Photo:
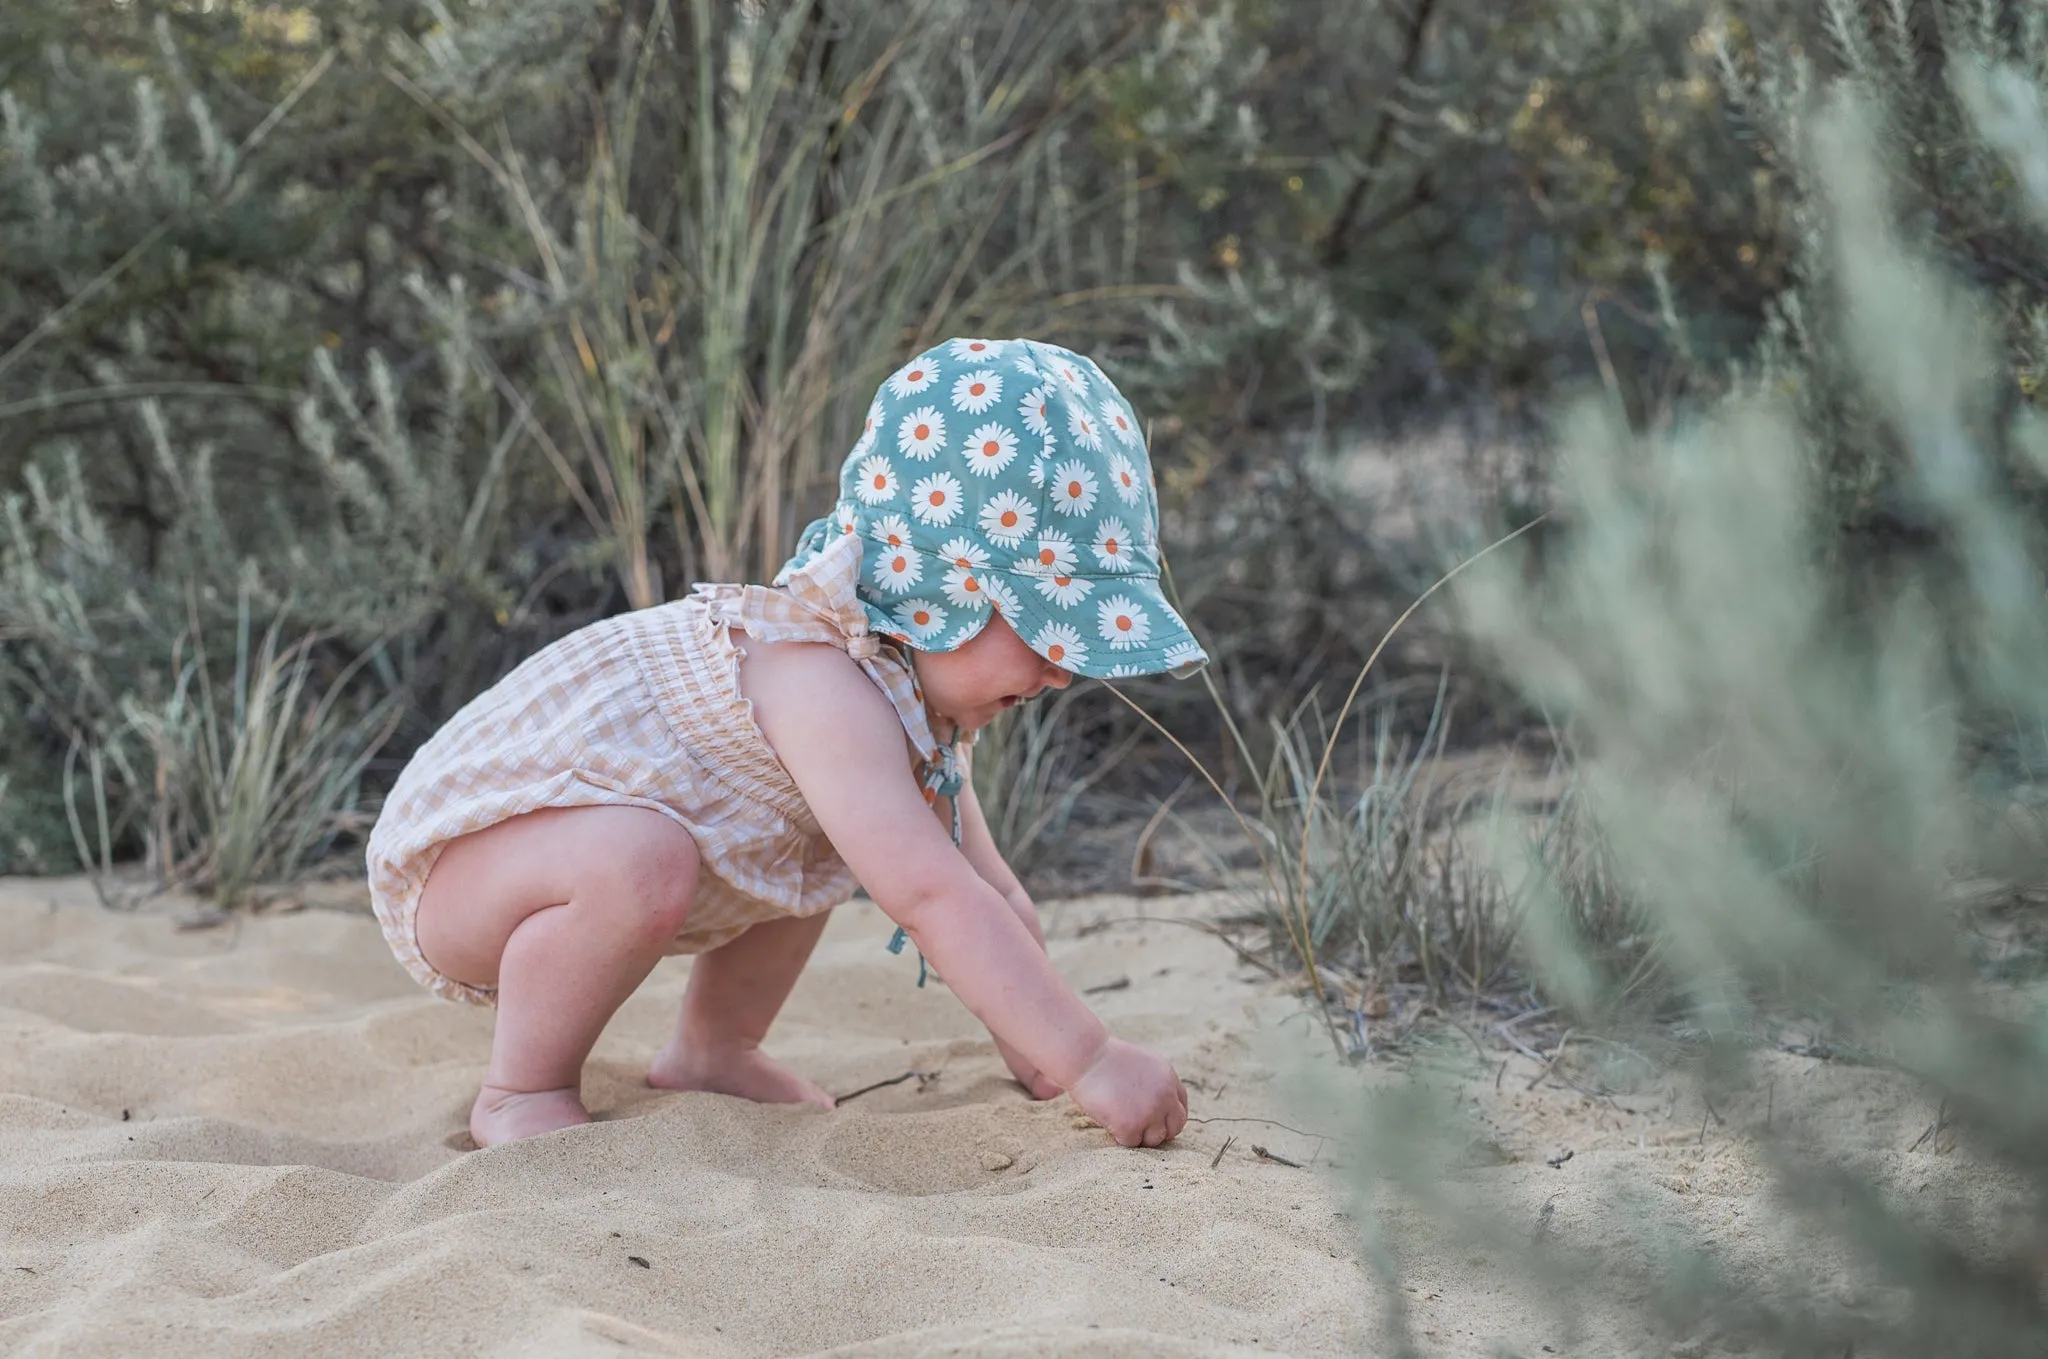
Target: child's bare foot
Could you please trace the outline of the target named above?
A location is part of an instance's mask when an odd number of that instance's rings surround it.
[[[731,1095],[763,1103],[811,1103],[830,1110],[835,1102],[826,1091],[755,1048],[704,1049],[672,1042],[653,1062],[648,1075],[649,1085],[674,1091],[701,1091]]]
[[[512,1091],[484,1084],[473,1107],[469,1122],[471,1136],[481,1148],[591,1122],[590,1117],[575,1088],[530,1092]]]

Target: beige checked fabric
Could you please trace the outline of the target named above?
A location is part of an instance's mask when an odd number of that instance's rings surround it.
[[[766,641],[822,641],[845,649],[890,699],[925,768],[952,767],[952,752],[936,741],[904,651],[872,633],[854,592],[859,546],[848,538],[773,587],[701,584],[689,599],[632,612],[583,628],[541,650],[461,710],[417,752],[396,783],[369,838],[367,857],[373,907],[387,941],[408,972],[431,992],[448,999],[491,1006],[495,993],[438,975],[419,950],[413,925],[421,891],[442,848],[451,840],[537,809],[608,805],[639,806],[665,814],[691,832],[704,866],[687,923],[670,953],[708,952],[767,918],[812,915],[849,899],[856,884],[755,724],[739,685],[734,629]]]

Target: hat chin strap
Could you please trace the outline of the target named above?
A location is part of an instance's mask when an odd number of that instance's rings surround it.
[[[959,739],[960,733],[958,723],[934,710],[927,696],[923,701],[928,720],[933,727],[933,737],[943,746],[951,746]],[[903,650],[919,694],[929,694],[921,673],[920,662],[921,652],[917,648],[906,645]],[[948,727],[942,740],[938,728],[940,720]]]

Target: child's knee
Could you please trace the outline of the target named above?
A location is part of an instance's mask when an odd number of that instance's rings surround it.
[[[651,811],[628,832],[601,849],[593,905],[617,919],[622,927],[649,942],[665,942],[679,934],[688,919],[702,859],[687,829]]]

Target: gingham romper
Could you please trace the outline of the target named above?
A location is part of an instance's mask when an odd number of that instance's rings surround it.
[[[675,955],[708,952],[768,918],[813,915],[848,900],[857,885],[760,731],[739,685],[734,628],[757,640],[829,643],[846,651],[890,699],[917,755],[928,800],[957,772],[953,752],[936,741],[906,655],[896,643],[873,634],[855,591],[861,549],[850,536],[789,575],[780,586],[700,585],[690,598],[597,622],[549,645],[462,709],[420,749],[398,779],[369,838],[367,858],[373,908],[390,947],[415,980],[444,998],[491,1006],[495,990],[464,985],[436,972],[421,953],[413,926],[421,892],[441,849],[451,840],[537,809],[608,805],[644,807],[667,815],[691,833],[703,865],[686,925],[667,951]]]

